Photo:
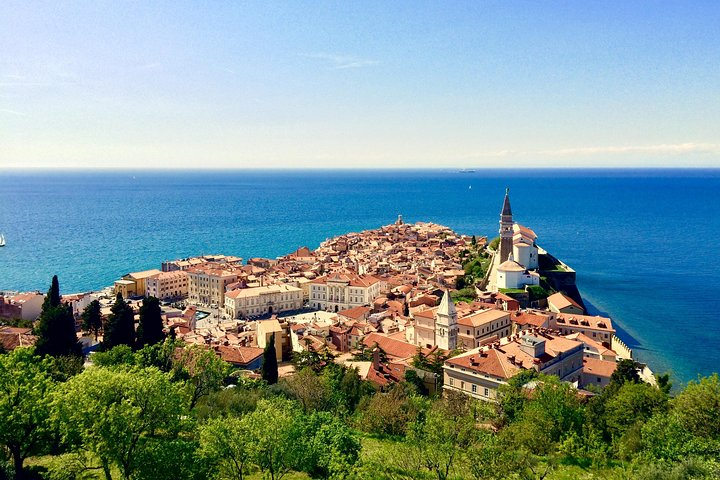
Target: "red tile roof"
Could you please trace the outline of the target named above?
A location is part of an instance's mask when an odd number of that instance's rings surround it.
[[[377,344],[380,349],[389,357],[400,359],[412,358],[418,352],[418,346],[399,340],[377,333],[369,333],[363,340],[363,344],[369,348],[373,348]],[[430,350],[424,348],[420,350],[425,355],[431,352]]]
[[[583,371],[584,373],[601,377],[610,378],[617,367],[617,363],[615,362],[591,358],[583,358]]]

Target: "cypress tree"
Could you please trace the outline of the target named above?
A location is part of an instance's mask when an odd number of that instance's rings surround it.
[[[118,345],[127,345],[134,348],[135,342],[134,313],[131,307],[124,300],[121,294],[117,293],[115,304],[111,308],[111,314],[109,315],[104,328],[104,334],[103,349],[108,350]]]
[[[138,349],[146,345],[151,345],[159,343],[164,340],[162,313],[159,299],[151,296],[144,299],[140,311],[140,315],[139,326],[137,332],[137,339]]]
[[[72,355],[81,355],[81,346],[77,340],[74,315],[71,306],[61,304],[60,298],[59,283],[56,275],[52,278],[52,283],[44,302],[35,330],[38,337],[36,344],[36,353],[40,355],[50,355],[56,357]]]
[[[273,333],[268,344],[266,346],[263,355],[262,378],[270,385],[277,383],[278,379],[278,368],[275,344],[275,334]]]
[[[94,334],[96,341],[98,336],[99,331],[102,327],[102,322],[101,307],[98,300],[93,300],[84,310],[82,314],[83,325],[83,329]]]
[[[52,279],[51,286],[48,292],[46,299],[51,307],[56,307],[60,305],[61,301],[60,296],[59,283],[57,275],[54,275]]]

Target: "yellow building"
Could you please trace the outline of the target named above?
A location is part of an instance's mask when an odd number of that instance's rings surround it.
[[[125,299],[137,295],[145,296],[146,290],[146,282],[148,278],[154,277],[162,273],[159,269],[155,269],[130,273],[122,277],[122,279],[114,282],[115,293],[121,293]]]
[[[201,266],[191,267],[186,270],[188,277],[188,300],[193,304],[212,307],[210,308],[223,308],[225,304],[225,297],[226,287],[230,284],[238,281],[238,274],[231,270],[221,268],[216,264],[206,264]]]
[[[233,319],[242,316],[272,314],[302,308],[303,302],[303,294],[302,289],[290,285],[278,284],[273,285],[233,290],[225,293],[225,312]]]

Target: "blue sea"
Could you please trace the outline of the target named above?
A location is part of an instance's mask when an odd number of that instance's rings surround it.
[[[0,172],[0,232],[6,236],[7,246],[0,248],[0,290],[47,290],[53,273],[58,275],[63,293],[100,289],[127,272],[159,267],[163,260],[208,253],[276,257],[304,245],[313,248],[328,237],[392,223],[400,213],[407,222],[428,221],[444,224],[462,233],[496,237],[504,189],[509,186],[515,220],[536,230],[540,245],[577,270],[580,291],[592,310],[612,317],[623,339],[657,372],[672,372],[676,385],[717,370],[720,363],[720,333],[717,253],[720,243],[720,170],[484,170],[461,172],[454,170],[390,170],[236,171],[210,171]]]

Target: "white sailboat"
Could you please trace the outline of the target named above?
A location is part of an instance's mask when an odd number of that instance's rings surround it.
[[[0,234],[0,247],[4,247],[6,243],[5,239],[4,234]]]

